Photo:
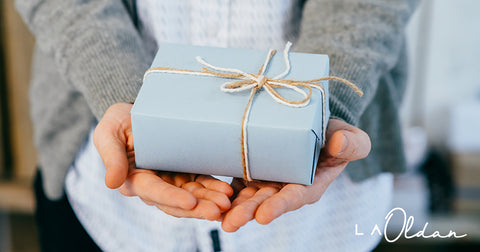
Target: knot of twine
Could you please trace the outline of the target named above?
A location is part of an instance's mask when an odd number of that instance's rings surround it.
[[[283,54],[286,68],[284,72],[272,78],[270,78],[264,75],[272,58],[275,54],[276,50],[270,49],[266,59],[257,74],[247,73],[237,69],[224,68],[211,65],[198,56],[195,59],[204,66],[201,71],[161,67],[151,68],[146,71],[143,80],[145,80],[146,76],[151,73],[167,73],[219,77],[229,79],[238,79],[237,81],[227,82],[221,85],[220,88],[223,92],[229,93],[240,92],[247,90],[251,90],[249,99],[243,114],[242,120],[241,145],[243,172],[244,179],[248,181],[252,181],[250,173],[248,158],[247,131],[247,125],[251,108],[252,102],[256,92],[263,89],[277,102],[286,106],[300,108],[308,105],[312,95],[312,87],[321,91],[323,104],[322,123],[323,130],[322,133],[322,147],[325,143],[326,125],[326,105],[325,90],[323,86],[317,82],[332,80],[343,82],[352,88],[359,96],[363,96],[363,92],[354,84],[349,81],[339,77],[331,76],[305,81],[301,81],[281,79],[290,72],[290,67],[289,53],[292,43],[288,42],[285,47]],[[297,93],[302,95],[304,99],[296,100],[289,100],[280,95],[275,89],[280,87],[290,89]]]

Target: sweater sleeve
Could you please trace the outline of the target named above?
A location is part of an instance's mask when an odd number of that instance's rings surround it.
[[[337,0],[333,1],[327,0],[310,0],[305,3],[299,38],[296,45],[296,50],[306,52],[328,54],[330,58],[330,64],[331,74],[340,77],[350,80],[362,89],[364,96],[360,97],[351,89],[341,83],[331,82],[330,88],[330,102],[331,116],[340,118],[353,125],[357,125],[362,114],[375,95],[379,82],[380,77],[394,68],[400,56],[404,41],[404,31],[410,16],[413,12],[416,5],[416,0]]]
[[[27,25],[36,37],[37,46],[54,60],[59,72],[64,76],[66,81],[65,85],[71,84],[83,94],[95,116],[100,120],[109,105],[119,102],[126,102],[133,103],[141,86],[142,76],[149,65],[148,58],[142,46],[141,39],[123,2],[118,0],[16,0],[16,7]]]

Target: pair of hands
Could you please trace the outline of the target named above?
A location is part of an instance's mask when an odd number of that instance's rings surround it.
[[[247,182],[242,179],[234,179],[230,185],[211,176],[168,172],[161,172],[135,168],[135,160],[130,113],[132,105],[125,103],[117,103],[108,109],[95,130],[94,137],[94,143],[106,167],[105,183],[110,188],[119,190],[124,196],[139,196],[146,204],[154,206],[172,216],[204,219],[221,221],[223,231],[234,232],[254,218],[259,224],[267,224],[287,212],[298,209],[305,205],[317,202],[330,184],[343,170],[348,162],[366,157],[370,150],[370,140],[367,134],[361,130],[340,120],[330,119],[326,135],[326,143],[319,160],[313,184],[308,186],[303,185],[256,181]]]

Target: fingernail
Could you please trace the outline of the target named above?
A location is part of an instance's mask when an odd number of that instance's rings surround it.
[[[337,156],[341,156],[347,148],[348,144],[348,141],[345,135],[346,134],[342,134],[343,136],[342,143],[342,147],[340,151],[339,152],[338,154],[337,152]]]

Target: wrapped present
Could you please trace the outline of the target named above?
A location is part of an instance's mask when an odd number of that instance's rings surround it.
[[[321,147],[325,137],[326,124],[329,116],[327,78],[319,79],[328,76],[329,66],[328,55],[289,53],[290,43],[283,52],[263,50],[233,49],[167,44],[162,43],[151,67],[145,75],[143,84],[131,112],[136,164],[138,168],[189,173],[241,177],[249,179],[306,184],[312,183]]]

